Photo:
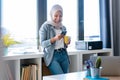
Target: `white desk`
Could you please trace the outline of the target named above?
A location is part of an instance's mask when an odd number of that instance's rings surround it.
[[[2,57],[3,60],[8,61],[13,68],[12,69],[14,80],[20,80],[21,65],[23,60],[27,60],[31,62],[31,61],[35,61],[33,62],[36,63],[41,67],[39,69],[40,73],[39,77],[42,78],[42,73],[41,75],[42,71],[41,73],[42,69],[42,61],[41,61],[43,56],[43,52],[34,52],[36,53],[32,53],[28,54],[30,53],[24,54],[17,54],[11,53],[7,55]],[[70,57],[71,64],[70,65],[70,72],[74,72],[83,70],[83,65],[84,55],[101,55],[110,56],[114,55],[112,53],[112,49],[108,49],[92,50],[83,50],[69,49],[68,47],[68,54]]]
[[[55,75],[47,76],[43,76],[43,80],[84,80],[85,74],[85,72],[74,72],[72,73],[63,74]]]
[[[86,78],[85,77],[85,72],[76,72],[72,73],[62,74],[57,75],[45,76],[44,75],[43,80],[90,80]],[[110,79],[108,80],[120,80],[120,76],[103,76],[101,77],[108,78]],[[96,79],[95,78],[95,80],[96,80]]]
[[[106,56],[113,56],[112,51],[112,49],[111,48],[107,48],[95,50],[77,50],[73,48],[68,48],[67,51],[68,51],[68,55],[79,55],[92,54],[96,54],[101,53]],[[14,53],[10,52],[12,53],[8,53],[8,55],[2,57],[3,60],[12,60],[21,59],[32,58],[36,58],[43,57],[44,52],[43,54],[43,52],[39,52],[29,53],[29,52],[25,54],[23,53],[21,53],[17,52],[19,53]]]

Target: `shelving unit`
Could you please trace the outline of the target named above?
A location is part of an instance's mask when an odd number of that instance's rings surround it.
[[[21,80],[21,75],[22,71],[21,69],[23,64],[29,64],[33,63],[34,64],[38,64],[36,65],[40,67],[39,68],[38,75],[37,74],[38,79],[36,80],[42,80],[42,64],[43,52],[35,52],[37,53],[19,54],[13,54],[15,53],[9,54],[7,55],[2,57],[5,62],[7,62],[11,71],[11,74],[13,78],[13,80]],[[113,55],[112,53],[112,49],[108,49],[94,50],[80,50],[72,49],[68,49],[68,54],[70,58],[71,63],[70,66],[70,72],[82,71],[83,69],[83,62],[84,60],[89,58],[89,56],[94,54],[95,55],[111,56]]]
[[[85,70],[84,69],[84,61],[90,59],[90,56],[113,56],[112,51],[111,49],[100,49],[98,50],[87,50],[87,52],[80,54],[79,55],[79,60],[80,58],[79,65],[80,63],[81,67],[80,66],[78,70],[81,71]]]
[[[69,48],[71,49],[68,49],[70,60],[71,61],[70,68],[70,72],[74,72],[83,71],[84,69],[84,61],[90,58],[90,56],[113,56],[113,52],[111,48],[106,48],[95,50],[77,50],[73,48]]]
[[[40,63],[41,60],[38,58],[33,58],[29,59],[21,59],[20,62],[20,79],[22,80],[26,80],[25,78],[32,78],[34,80],[41,80],[40,77],[41,77],[40,70],[40,65],[41,61]],[[27,74],[27,76],[24,76],[25,75]],[[23,75],[23,79],[22,78]],[[39,75],[39,76],[38,77],[38,75]],[[28,80],[30,79],[27,79]]]
[[[37,72],[38,76],[37,74],[36,77],[37,79],[35,80],[42,80],[42,73],[41,75],[42,67],[41,68],[42,63],[41,60],[43,56],[43,53],[41,52],[37,52],[39,53],[29,54],[13,54],[6,56],[3,57],[3,59],[6,63],[7,64],[8,64],[11,71],[11,74],[13,78],[13,80],[21,80],[22,73],[22,69],[23,65],[25,65],[36,64],[37,66]]]

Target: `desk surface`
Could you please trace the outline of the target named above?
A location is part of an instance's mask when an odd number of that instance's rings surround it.
[[[45,76],[44,75],[43,80],[87,80],[89,79],[85,78],[85,72],[75,72],[71,73],[63,74],[55,75]],[[104,76],[102,77],[109,78],[111,80],[120,80],[120,76]]]
[[[15,50],[8,53],[8,55],[4,56],[3,55],[3,60],[12,60],[23,59],[32,58],[36,58],[43,57],[43,54],[45,53],[36,51],[34,52],[29,52],[32,50],[30,50],[27,52],[21,53],[21,51],[20,50],[16,50],[15,48]],[[68,55],[75,55],[79,53],[82,54],[95,53],[109,52],[110,54],[112,51],[112,49],[110,48],[106,48],[95,50],[78,50],[74,48],[68,48]],[[20,51],[20,52],[19,53],[19,51]],[[111,53],[111,55],[112,55],[112,54]]]

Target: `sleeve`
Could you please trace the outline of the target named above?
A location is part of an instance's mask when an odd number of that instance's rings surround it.
[[[48,28],[47,30],[47,25],[45,24],[43,24],[40,29],[39,32],[40,41],[40,45],[44,48],[49,47],[51,44],[50,39],[47,39],[47,35],[48,37],[47,32]]]

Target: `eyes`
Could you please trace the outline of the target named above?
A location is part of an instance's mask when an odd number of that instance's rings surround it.
[[[57,11],[54,15],[55,18],[59,18],[57,17],[62,18],[62,12],[61,11]]]
[[[54,17],[55,17],[58,18],[56,17],[62,18],[62,15],[54,15]]]

